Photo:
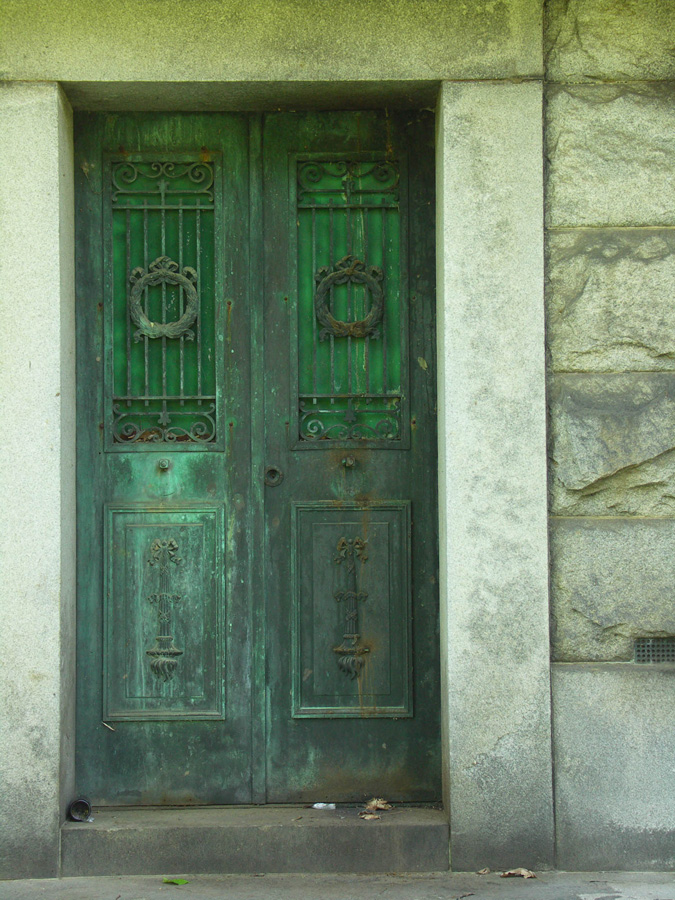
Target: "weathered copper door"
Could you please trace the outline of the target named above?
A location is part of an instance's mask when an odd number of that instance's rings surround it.
[[[78,788],[100,804],[289,802],[320,799],[352,802],[376,793],[400,800],[433,800],[440,797],[436,561],[432,130],[427,116],[371,113],[81,116],[77,131],[79,451]]]
[[[433,202],[432,133],[428,117],[345,114],[269,115],[265,125],[265,247],[265,340],[266,465],[273,467],[266,490],[267,584],[267,624],[276,650],[268,656],[267,796],[270,801],[357,800],[376,794],[399,800],[432,800],[440,797],[436,545],[435,334],[433,312]]]

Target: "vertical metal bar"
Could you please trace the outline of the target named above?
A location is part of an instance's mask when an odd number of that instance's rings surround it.
[[[127,386],[126,393],[129,398],[131,395],[131,330],[132,330],[129,306],[131,263],[130,212],[129,206],[126,210],[126,264],[125,269],[126,291],[126,343],[127,365]],[[127,407],[131,407],[131,400],[127,399],[126,403]]]
[[[183,266],[183,201],[181,197],[179,200],[178,223],[179,239],[179,270],[182,274]],[[184,387],[184,336],[181,334],[179,341],[180,351],[180,405],[184,407],[184,396],[185,392]],[[182,317],[184,310],[184,299],[183,288],[179,286],[178,290],[179,300],[179,317]]]
[[[143,239],[144,247],[144,268],[147,274],[148,268],[148,218],[147,199],[144,199],[144,220],[143,227],[144,235]],[[148,336],[144,334],[144,381],[145,387],[144,391],[146,398],[149,393],[149,358],[148,360],[149,351]],[[148,288],[146,287],[144,293],[144,309],[146,317],[148,316]],[[149,401],[145,399],[145,406],[149,406]]]
[[[387,352],[386,311],[387,292],[385,287],[386,277],[386,214],[385,201],[383,197],[381,201],[381,210],[382,222],[381,235],[382,257],[382,270],[384,274],[383,286],[385,301],[381,325],[382,329],[382,356],[383,378],[383,391],[386,395],[388,391],[387,368]]]
[[[314,286],[312,286],[312,306],[311,310],[313,342],[313,390],[316,395],[317,391],[317,355],[318,351],[317,332],[317,320],[314,311],[313,295],[314,293]],[[316,263],[316,210],[313,206],[312,211],[312,269],[311,274],[312,280],[317,270]]]
[[[168,422],[167,411],[167,350],[166,337],[162,336],[162,392],[163,398],[162,403],[163,423]],[[166,221],[165,198],[162,192],[161,224],[161,255],[164,257],[166,253]],[[166,324],[167,313],[166,306],[166,284],[163,280],[161,286],[162,308],[162,324]]]
[[[364,264],[368,266],[368,255],[369,251],[368,240],[368,225],[369,219],[368,210],[364,209],[361,213],[363,225],[363,242]],[[365,375],[366,383],[365,387],[366,393],[370,394],[370,379],[369,356],[369,351],[370,335],[365,337],[365,346],[364,350],[365,358],[364,362],[365,366]],[[365,308],[364,310],[364,318],[365,316]],[[367,400],[367,404],[371,401]]]
[[[348,392],[351,396],[353,387],[352,380],[352,338],[348,334],[347,339],[347,350]],[[347,255],[351,255],[352,249],[351,220],[351,211],[349,206],[346,207],[346,237]],[[351,322],[353,318],[352,313],[352,284],[351,279],[347,279],[347,321]],[[353,403],[350,395],[347,405],[347,422],[353,421]]]
[[[398,310],[399,324],[398,328],[399,336],[399,372],[397,390],[410,394],[405,386],[407,382],[409,369],[408,330],[410,323],[410,292],[407,256],[407,243],[401,228],[401,206],[399,201],[392,216],[395,225],[399,224],[396,230],[397,235],[398,275]],[[404,208],[407,215],[407,202]]]
[[[201,221],[200,198],[197,198],[196,205],[196,259],[197,281],[196,287],[198,300],[197,305],[197,318],[196,322],[197,342],[197,394],[201,399],[202,391],[202,350],[201,327]],[[198,399],[198,405],[202,406],[202,400]]]
[[[329,253],[330,251],[329,264],[332,266],[334,262],[334,212],[331,198],[329,201]],[[329,336],[330,342],[330,359],[331,381],[331,394],[335,394],[335,370],[334,347],[334,334]],[[330,291],[330,306],[331,314],[334,314],[334,306],[333,287],[331,284]],[[331,405],[334,405],[334,399],[331,395]]]

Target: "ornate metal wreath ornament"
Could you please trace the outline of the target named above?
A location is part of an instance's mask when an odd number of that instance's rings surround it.
[[[367,337],[377,338],[381,335],[378,326],[382,319],[384,307],[384,295],[381,283],[384,276],[381,268],[374,266],[367,267],[363,262],[348,254],[337,262],[334,267],[324,266],[317,271],[315,278],[317,285],[314,302],[316,317],[323,327],[318,337],[323,341],[329,334],[338,337]],[[372,298],[370,310],[364,319],[353,322],[346,322],[335,319],[329,308],[328,301],[332,287],[348,282],[363,284],[370,293]]]
[[[166,256],[161,256],[151,263],[147,272],[141,267],[135,268],[130,275],[131,289],[129,300],[129,310],[131,318],[138,328],[134,335],[134,340],[139,341],[143,335],[152,338],[166,337],[171,338],[183,337],[189,340],[194,340],[194,333],[190,327],[198,316],[198,297],[196,289],[197,273],[193,268],[185,267],[180,274],[178,264]],[[183,314],[178,320],[164,324],[153,322],[146,315],[141,304],[141,299],[145,289],[163,283],[176,284],[184,289],[186,300],[186,306]]]

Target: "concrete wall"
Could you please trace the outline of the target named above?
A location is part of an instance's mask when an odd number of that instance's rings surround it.
[[[669,799],[675,790],[672,695],[674,666],[632,664],[634,638],[675,635],[672,595],[672,562],[675,534],[675,202],[675,11],[667,0],[616,4],[598,0],[549,2],[546,32],[547,70],[547,340],[549,355],[551,576],[554,737],[558,864],[562,868],[674,868],[673,819]]]

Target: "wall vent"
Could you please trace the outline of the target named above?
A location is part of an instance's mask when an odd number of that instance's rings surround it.
[[[635,654],[634,658],[636,663],[654,663],[675,662],[675,637],[660,637],[656,638],[640,638],[636,639],[634,644]]]

